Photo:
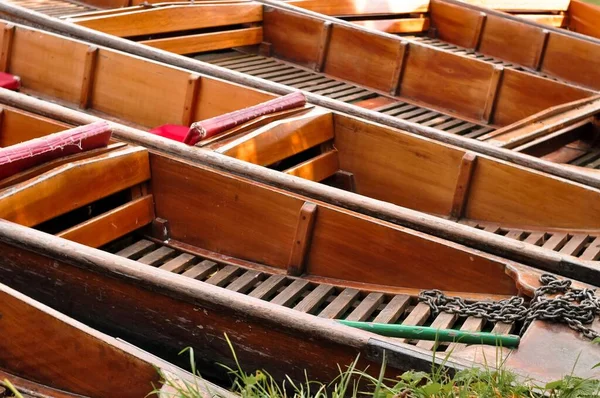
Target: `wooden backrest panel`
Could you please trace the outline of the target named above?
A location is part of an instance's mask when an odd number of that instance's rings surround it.
[[[486,8],[490,8],[505,11],[566,11],[569,6],[570,0],[467,0],[466,2],[470,4]]]
[[[0,108],[0,147],[4,147],[9,146],[32,139],[44,136],[71,128],[68,124],[60,122],[34,114],[10,108]]]
[[[267,166],[330,140],[334,137],[333,116],[331,112],[323,113],[306,115],[273,122],[241,137],[217,149],[218,152],[252,163]]]
[[[493,123],[502,126],[507,125],[556,105],[565,103],[592,96],[594,92],[562,84],[552,80],[530,75],[526,73],[510,69],[505,69],[503,74],[502,81],[498,91],[493,119]]]
[[[517,225],[548,228],[596,229],[600,227],[600,190],[573,183],[530,170],[525,173],[521,167],[485,158],[479,158],[473,174],[465,216],[472,219]]]
[[[251,184],[245,181],[197,166],[192,166],[182,162],[151,154],[151,162],[152,177],[151,186],[155,201],[156,216],[168,220],[172,238],[216,252],[285,269],[295,232],[297,215],[303,202],[290,195],[274,191],[259,184]]]
[[[577,83],[596,90],[600,89],[600,50],[600,44],[593,41],[588,41],[564,34],[556,32],[550,32],[544,58],[541,65],[541,71],[547,74],[563,78],[566,80]]]
[[[242,86],[238,84],[224,81],[219,79],[213,78],[202,77],[198,91],[196,104],[192,119],[195,121],[214,117],[268,101],[277,97],[277,95],[263,91]]]
[[[426,17],[421,18],[408,18],[392,19],[372,20],[350,21],[354,24],[368,28],[378,30],[389,33],[413,33],[426,32],[430,26],[430,19]]]
[[[169,220],[171,238],[223,254],[284,269],[295,241],[295,232],[300,210],[308,199],[251,181],[181,161],[151,154],[152,186],[157,216]],[[436,287],[449,290],[512,294],[516,291],[514,282],[504,272],[504,264],[469,249],[387,223],[316,202],[318,206],[312,238],[306,265],[309,274],[371,283],[422,288]]]
[[[499,294],[516,294],[516,287],[514,281],[506,275],[504,265],[495,261],[457,250],[460,246],[451,247],[438,241],[413,234],[410,230],[402,229],[385,222],[355,215],[351,217],[344,213],[330,208],[319,207],[316,220],[306,267],[308,274],[367,283],[423,289],[439,288],[438,289]]]
[[[262,5],[254,3],[226,4],[200,4],[194,5],[177,5],[133,11],[116,15],[100,16],[78,19],[74,21],[76,24],[120,37],[138,36],[222,26],[256,22],[260,22],[262,18]]]
[[[600,38],[600,25],[598,21],[600,20],[600,7],[593,4],[588,4],[579,0],[571,0],[570,3],[568,13],[569,16],[568,21],[570,30],[597,38]]]
[[[263,18],[263,40],[272,44],[271,49],[274,56],[311,68],[315,67],[319,55],[320,47],[320,37],[325,34],[323,21],[304,15],[296,13],[292,13],[284,10],[265,7]]]
[[[28,89],[38,91],[58,99],[70,102],[75,102],[79,100],[84,70],[84,62],[87,48],[85,44],[71,40],[66,40],[60,37],[18,27],[15,32],[12,47],[8,71],[21,77],[22,86]]]
[[[91,159],[86,159],[61,166],[32,179],[5,190],[0,195],[0,218],[27,226],[34,226],[75,209],[150,179],[150,174],[147,149],[139,147],[133,147],[124,150],[106,153]]]
[[[400,95],[447,109],[448,111],[476,119],[482,119],[489,88],[493,73],[493,66],[487,63],[473,60],[446,52],[423,46],[411,45],[400,88]]]
[[[464,151],[444,146],[426,139],[416,137],[407,133],[399,134],[396,130],[336,114],[335,119],[335,137],[334,144],[339,154],[340,169],[354,174],[357,193],[420,211],[447,216],[450,211],[459,164]]]
[[[172,68],[144,59],[106,49],[99,49],[94,88],[91,97],[91,107],[112,116],[116,116],[147,127],[154,127],[158,125],[169,123],[180,124],[187,90],[189,73],[176,68]]]
[[[3,285],[0,285],[0,333],[3,337],[0,341],[0,364],[7,365],[10,371],[53,387],[74,393],[92,397],[111,396],[117,391],[120,397],[141,397],[151,392],[153,383],[159,383],[159,375],[151,364],[123,351],[104,341],[107,337],[54,311]]]
[[[518,64],[530,68],[537,69],[545,42],[545,35],[542,28],[493,15],[488,15],[485,22],[481,36],[479,51],[485,54],[489,54],[504,60]]]
[[[477,41],[476,32],[481,23],[481,13],[475,10],[464,8],[454,4],[447,3],[442,0],[431,0],[430,10],[430,18],[432,26],[436,28],[437,36],[442,40],[467,48],[472,48]]]
[[[400,48],[400,42],[392,38],[376,34],[370,34],[341,25],[334,25],[332,29],[329,46],[324,66],[324,72],[333,76],[384,91],[389,91],[397,69],[396,62]]]
[[[405,0],[401,1],[379,0],[364,0],[360,1],[354,0],[293,0],[287,2],[293,5],[322,14],[334,16],[370,15],[393,14],[416,13],[423,13],[428,11],[429,7],[429,0]]]

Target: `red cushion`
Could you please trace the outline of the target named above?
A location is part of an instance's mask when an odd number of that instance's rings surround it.
[[[2,72],[0,72],[0,86],[1,88],[5,88],[11,90],[18,90],[20,87],[20,78],[14,75],[8,73]]]
[[[27,141],[4,148],[0,148],[0,179],[6,178],[27,169],[52,160],[69,155],[94,149],[101,147],[107,146],[111,136],[112,131],[108,123],[102,121]]]
[[[176,125],[166,124],[168,125],[163,125],[150,130],[150,133],[173,140],[180,142],[184,142],[184,140],[188,133],[190,127],[180,125]]]

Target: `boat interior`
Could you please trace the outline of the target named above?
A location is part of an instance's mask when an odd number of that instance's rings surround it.
[[[421,290],[436,288],[469,300],[499,299],[518,294],[530,296],[539,283],[541,271],[385,222],[202,166],[149,151],[145,148],[112,142],[106,147],[55,159],[3,180],[0,195],[0,218],[136,261],[140,264],[183,276],[323,318],[381,322],[510,333],[521,325],[487,322],[478,318],[461,318],[444,313],[435,316],[427,304],[419,303],[416,297]],[[458,358],[481,362],[481,346],[396,339],[400,343],[408,343],[427,351],[447,351]],[[578,345],[580,338],[566,327],[557,326],[552,335]],[[548,327],[541,321],[535,321],[524,335],[542,333]],[[502,349],[504,355],[529,355],[527,350]],[[91,127],[83,125],[74,129],[79,131]]]
[[[600,257],[600,227],[593,215],[599,210],[598,190],[420,137],[412,134],[307,105],[304,109],[286,111],[246,123],[198,145],[223,154],[401,206],[447,218],[493,233],[528,243],[586,261],[597,261]],[[188,126],[195,120],[201,120],[271,100],[274,95],[205,76],[189,73],[184,70],[22,26],[11,25],[1,32],[14,32],[5,70],[20,76],[23,92],[54,101],[146,130],[165,124]],[[14,127],[15,133],[8,133],[10,123],[18,118],[5,108],[2,115],[4,145],[19,139],[21,127]],[[45,127],[37,130],[26,126],[27,134],[45,134],[48,128],[65,127],[60,123],[54,127]],[[574,207],[571,200],[576,194],[582,205]]]
[[[13,397],[5,382],[8,378],[23,398],[49,397],[60,398],[98,398],[113,396],[117,392],[120,397],[140,398],[156,389],[158,397],[170,397],[173,392],[168,383],[162,384],[159,375],[159,369],[175,384],[193,381],[192,375],[161,360],[125,342],[98,332],[0,283],[0,335],[0,396]],[[204,381],[201,390],[205,391],[204,385],[223,394],[223,389]]]

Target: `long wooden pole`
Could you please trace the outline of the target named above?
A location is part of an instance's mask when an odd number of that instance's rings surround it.
[[[364,196],[334,188],[209,151],[202,150],[117,123],[109,121],[115,138],[146,147],[153,151],[163,153],[193,162],[207,165],[211,167],[306,196],[360,213],[374,217],[500,256],[512,259],[531,266],[596,285],[600,285],[600,268],[572,257],[470,227],[437,217]],[[0,103],[15,107],[74,125],[87,124],[102,120],[98,117],[4,89],[0,89]]]
[[[5,2],[0,2],[0,17],[14,22],[27,24],[39,28],[69,36],[153,60],[251,87],[282,95],[288,94],[298,90],[277,83],[246,75],[187,57],[175,54],[109,35],[76,25],[67,23],[51,17]],[[484,143],[413,123],[308,92],[303,92],[309,102],[317,105],[403,130],[443,142],[471,150],[520,165],[528,167],[594,187],[600,188],[600,176],[588,173],[502,148],[494,147]]]

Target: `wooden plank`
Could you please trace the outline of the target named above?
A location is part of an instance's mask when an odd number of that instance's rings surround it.
[[[366,28],[378,30],[388,33],[396,34],[403,33],[415,33],[426,32],[430,27],[430,19],[427,17],[417,17],[413,18],[407,18],[385,19],[377,20],[379,19],[367,20],[351,20],[352,23]]]
[[[309,282],[305,280],[301,279],[297,279],[288,286],[280,293],[271,300],[270,302],[277,305],[288,306],[292,304],[309,286]]]
[[[317,213],[317,205],[306,201],[300,210],[300,213],[298,219],[294,241],[291,250],[287,268],[288,275],[297,276],[304,274],[305,268],[306,256],[308,253],[312,237],[313,228]]]
[[[81,92],[79,104],[80,108],[87,109],[90,105],[91,91],[92,93],[95,78],[95,74],[97,62],[98,48],[95,46],[90,46],[86,52],[83,77],[81,87]]]
[[[395,295],[385,307],[375,318],[373,321],[375,323],[395,323],[402,315],[410,303],[410,296],[406,295]]]
[[[214,262],[209,260],[204,260],[199,263],[191,267],[181,275],[195,279],[201,280],[212,273],[217,270],[218,265]]]
[[[86,159],[71,163],[50,171],[0,194],[0,217],[27,226],[33,226],[117,192],[149,179],[150,175],[148,155],[146,149],[137,147],[101,155],[91,159]]]
[[[324,284],[320,284],[311,292],[294,307],[295,310],[312,314],[335,290],[335,287],[332,285]]]
[[[566,233],[562,233],[556,232],[541,246],[545,249],[557,251],[565,244],[568,238],[567,234]]]
[[[472,43],[470,47],[475,51],[479,51],[479,49],[483,35],[485,24],[487,20],[487,14],[484,12],[480,12],[479,17],[475,26]]]
[[[560,249],[560,253],[576,256],[582,250],[586,243],[588,239],[588,234],[577,234],[572,236],[570,240],[564,245],[562,249]]]
[[[600,257],[600,237],[596,237],[589,245],[579,258],[582,260],[591,261],[597,261]]]
[[[504,11],[514,12],[523,11],[566,11],[569,6],[569,0],[469,0],[467,3],[481,7],[494,9]]]
[[[201,83],[201,79],[199,75],[191,74],[188,79],[188,83],[184,105],[182,119],[182,125],[187,126],[191,125],[195,121],[194,118],[195,117],[194,113],[196,109],[196,105],[198,98],[199,87]]]
[[[336,149],[332,149],[317,156],[290,168],[284,171],[284,173],[296,176],[313,181],[319,182],[335,174],[340,168],[339,163],[338,152]]]
[[[493,326],[492,333],[501,334],[509,334],[513,331],[514,327],[514,323],[510,323],[498,322]]]
[[[238,274],[242,272],[242,269],[236,266],[228,265],[223,268],[217,272],[204,282],[214,285],[222,287],[225,285]]]
[[[188,253],[182,253],[159,267],[160,269],[171,272],[175,273],[179,273],[188,267],[197,257]]]
[[[205,52],[259,44],[263,41],[263,31],[262,27],[250,27],[248,28],[230,30],[219,32],[214,32],[154,39],[140,41],[140,43],[156,48],[182,55]]]
[[[142,239],[116,253],[116,255],[127,258],[131,258],[136,257],[142,255],[148,251],[153,249],[155,246],[154,242],[144,239]]]
[[[452,219],[457,220],[463,217],[468,200],[472,176],[477,162],[477,155],[472,152],[466,152],[461,161],[459,168],[456,185],[450,215]]]
[[[486,322],[484,319],[470,316],[464,322],[460,329],[461,331],[478,332],[482,330]],[[468,345],[460,343],[450,343],[445,353],[449,353],[451,355],[464,349]]]
[[[5,147],[33,139],[49,135],[61,131],[69,129],[72,125],[31,113],[8,107],[2,107],[0,110],[0,147]]]
[[[388,0],[371,0],[363,3],[352,0],[330,0],[326,1],[318,0],[296,0],[287,2],[293,5],[326,15],[337,16],[344,16],[359,15],[363,16],[387,14],[422,13],[427,12],[429,8],[429,2],[426,0],[407,0],[392,3]]]
[[[450,329],[457,319],[457,315],[448,313],[441,312],[443,313],[438,314],[432,323],[430,327],[441,329]],[[417,343],[417,347],[422,348],[428,350],[435,350],[439,343],[435,341],[430,341],[422,340]]]
[[[541,69],[545,54],[547,47],[548,40],[549,36],[549,31],[545,29],[542,32],[543,37],[541,45],[539,46],[539,50],[536,54],[536,56],[534,59],[533,65],[535,70],[539,70]]]
[[[57,236],[93,247],[100,247],[140,228],[152,222],[154,218],[154,211],[152,195],[148,195],[132,201],[57,234]]]
[[[485,103],[482,114],[482,120],[488,123],[493,123],[492,117],[494,109],[498,96],[499,89],[501,85],[502,78],[504,71],[504,67],[496,65],[492,71],[492,76],[489,83],[488,90]]]
[[[319,317],[324,318],[333,319],[341,317],[350,307],[354,301],[359,297],[360,291],[356,289],[346,288],[325,308],[318,315]]]
[[[466,48],[472,48],[473,43],[478,27],[481,23],[481,12],[456,4],[452,4],[437,0],[431,1],[431,11],[430,15],[431,23],[436,29],[437,38],[446,42],[451,43]]]
[[[272,275],[267,279],[260,284],[257,288],[252,291],[248,296],[266,300],[268,300],[286,281],[286,277],[281,275]]]
[[[390,95],[396,96],[399,92],[406,62],[406,60],[409,54],[409,43],[406,41],[401,41],[398,50],[398,54],[396,60],[396,68],[393,73],[392,77],[392,81],[390,87]]]
[[[250,270],[247,271],[237,279],[233,282],[227,286],[227,289],[240,293],[245,293],[253,287],[263,277],[263,273],[258,271]]]
[[[541,246],[541,243],[544,242],[545,237],[545,233],[543,232],[539,232],[535,231],[537,232],[532,232],[525,240],[524,242],[527,243],[535,245]]]
[[[113,15],[109,15],[77,19],[74,23],[115,36],[124,37],[138,36],[206,28],[247,23],[258,22],[262,21],[262,5],[247,3],[234,4],[181,5],[154,8]]]
[[[419,302],[402,323],[404,325],[418,326],[423,324],[429,317],[431,313],[430,306],[424,303]],[[404,343],[408,342],[408,339],[398,339],[398,341]]]
[[[540,24],[547,25],[558,28],[562,28],[566,27],[567,19],[566,15],[540,14],[517,14],[518,17]]]
[[[317,72],[321,72],[325,63],[329,46],[331,35],[332,27],[332,23],[329,21],[324,21],[322,26],[322,30],[319,42],[318,49],[317,58],[314,69]]]
[[[0,55],[0,72],[8,72],[10,67],[10,60],[14,38],[15,28],[14,24],[6,24],[3,28],[2,42],[1,46]]]
[[[379,306],[384,300],[384,295],[381,293],[369,293],[360,303],[346,318],[346,320],[353,321],[366,321],[371,315]]]
[[[163,262],[163,261],[171,256],[176,251],[168,246],[163,246],[145,255],[136,261],[144,264],[152,266],[156,266]]]
[[[597,5],[577,0],[573,0],[569,2],[568,19],[568,26],[569,30],[600,39],[600,28],[598,25],[598,21],[600,17],[600,9]]]
[[[261,165],[269,165],[322,143],[334,138],[332,113],[319,113],[310,115],[295,117],[271,123],[218,148],[217,152],[249,162]]]

